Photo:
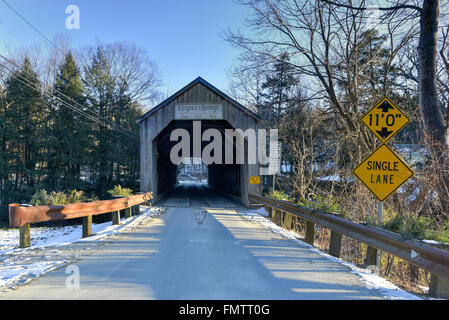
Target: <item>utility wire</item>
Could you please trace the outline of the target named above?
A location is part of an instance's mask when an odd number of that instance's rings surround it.
[[[63,53],[64,54],[65,54],[56,44],[49,39],[42,33],[30,22],[16,10],[7,2],[4,0],[0,0],[1,1],[7,6],[18,16],[35,31],[50,43],[57,49]]]
[[[118,132],[124,134],[128,135],[134,138],[138,138],[138,136],[130,132],[123,130],[114,124],[112,124],[112,127],[108,127],[104,120],[94,116],[90,115],[82,110],[79,109],[51,93],[46,90],[43,90],[44,94],[51,98],[55,99],[59,102],[64,106],[80,114],[88,119],[97,123],[105,127],[109,128]],[[30,81],[19,74],[14,75],[19,82],[36,91],[41,93],[41,90],[34,84],[30,82]],[[9,71],[11,76],[14,71],[5,65],[0,62],[0,66],[1,66]]]
[[[69,99],[72,102],[76,104],[82,108],[85,109],[90,112],[95,116],[97,117],[101,117],[102,116],[88,108],[85,108],[87,107],[80,104],[80,103],[74,100],[70,97],[64,94],[58,90],[53,87],[52,90],[65,98]],[[19,69],[21,69],[21,68],[17,63],[12,60],[8,58],[7,58],[1,54],[0,55],[1,59],[2,58]],[[35,75],[30,72],[27,73],[34,78],[36,80],[40,81],[40,79]]]
[[[66,55],[66,52],[65,52],[60,48],[52,41],[41,32],[27,19],[22,15],[15,9],[5,0],[0,0],[18,16],[28,25],[41,36],[47,41],[51,44],[59,51],[64,55]],[[54,90],[63,96],[70,100],[74,103],[86,109],[90,112],[95,114],[96,113],[91,110],[83,106],[69,97],[63,94],[57,90]],[[16,66],[16,67],[20,68],[17,64],[6,58],[2,55],[0,55],[2,58],[8,61]],[[82,90],[85,94],[89,95],[85,90],[85,89],[80,86],[77,87]],[[114,124],[110,124],[115,131],[115,127],[119,127],[118,125]],[[138,136],[130,132],[127,133],[135,137],[139,137]],[[110,120],[104,119],[104,121],[110,122]],[[97,114],[94,116],[101,117],[101,115],[97,115]],[[124,131],[128,131],[124,129],[120,129]]]
[[[65,56],[67,53],[60,48],[52,41],[41,32],[27,19],[22,15],[8,3],[4,0],[0,0],[1,1],[6,5],[17,15],[27,24],[35,31],[47,41],[52,45],[60,52]],[[77,84],[77,88],[81,89],[86,95],[90,95],[89,94],[82,86],[78,85]]]
[[[111,127],[115,130],[115,128],[122,131],[122,133],[125,132],[133,136],[137,137],[138,136],[131,132],[117,125],[111,121],[100,115],[99,115],[91,110],[85,106],[84,106],[56,89],[52,89],[59,94],[82,108],[83,109],[79,110],[85,113],[87,112],[83,110],[86,110],[92,113],[92,116],[97,118],[103,121],[108,122]],[[19,66],[13,61],[0,54],[0,57],[4,59],[15,66],[20,69],[20,66]],[[27,73],[32,76],[35,80],[39,80],[40,81],[36,76],[29,72]],[[64,101],[54,95],[52,96],[56,98],[57,98],[62,101]],[[73,108],[77,108],[72,105],[71,106]],[[7,67],[5,67],[9,70],[12,70]],[[27,81],[29,79],[23,78]]]

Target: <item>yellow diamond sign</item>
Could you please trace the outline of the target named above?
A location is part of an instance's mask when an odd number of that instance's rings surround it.
[[[405,126],[410,122],[406,115],[387,98],[384,98],[366,114],[362,117],[361,121],[384,143],[388,141],[395,135]]]
[[[409,179],[415,174],[399,157],[397,154],[386,145],[382,145],[375,151],[356,168],[352,171],[380,201],[384,201],[387,198]]]

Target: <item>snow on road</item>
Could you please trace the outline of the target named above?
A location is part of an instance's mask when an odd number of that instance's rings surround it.
[[[144,223],[155,216],[161,215],[164,211],[162,208],[141,206],[141,214],[127,219],[122,219],[120,225],[111,225],[111,222],[92,225],[93,236],[85,239],[81,238],[82,230],[82,226],[48,227],[31,228],[31,247],[22,249],[18,247],[19,241],[19,231],[16,229],[0,229],[0,288],[12,288],[25,283],[41,275],[77,260],[78,256],[78,252],[74,249],[73,254],[62,253],[61,249],[75,243],[82,243],[86,244],[85,250],[89,250],[89,243],[105,241],[110,236],[125,229]]]
[[[287,230],[279,226],[267,218],[269,213],[263,207],[256,210],[241,210],[238,212],[240,216],[249,221],[257,224],[289,239],[300,245],[308,248],[312,251],[333,261],[341,264],[350,268],[352,273],[356,274],[360,277],[362,282],[367,288],[380,290],[385,299],[396,300],[421,300],[421,298],[405,291],[385,279],[374,273],[370,270],[361,268],[353,264],[334,257],[300,240],[299,235],[295,232]]]

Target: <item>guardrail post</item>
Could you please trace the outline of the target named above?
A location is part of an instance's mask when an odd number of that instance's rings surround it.
[[[112,224],[115,225],[120,225],[120,211],[115,211],[111,213],[112,215]]]
[[[130,207],[128,208],[126,208],[125,211],[125,218],[130,218],[132,217],[132,213],[131,209],[133,208]]]
[[[279,216],[279,214],[278,210],[277,210],[273,208],[272,211],[271,215],[273,216],[271,218],[273,222],[277,224],[277,220],[279,220],[278,218]]]
[[[30,247],[30,224],[25,224],[24,226],[20,227],[20,248],[26,248]]]
[[[271,220],[272,218],[272,210],[274,210],[270,207],[266,207],[266,206],[264,207],[265,209],[268,213],[268,216]]]
[[[443,277],[432,274],[431,275],[431,279],[429,291],[429,294],[434,297],[439,298],[449,299],[449,279],[447,278],[443,278]]]
[[[83,217],[82,222],[82,237],[85,238],[92,236],[92,216],[86,216],[88,217]]]
[[[375,248],[368,246],[366,255],[365,260],[365,262],[364,262],[366,266],[372,266],[370,265],[377,266],[377,260],[378,250]]]
[[[313,222],[307,221],[305,223],[305,242],[311,245],[315,244],[314,243],[315,233],[315,225]]]
[[[339,258],[340,256],[342,240],[342,235],[332,230],[331,229],[331,233],[329,247],[329,254],[335,257]]]
[[[284,227],[288,230],[291,230],[292,228],[292,215],[288,213],[285,213],[284,223]]]
[[[342,239],[342,234],[338,233],[333,230],[331,230],[330,240],[329,245],[329,254],[335,257],[340,258]],[[335,213],[329,213],[332,215],[337,217],[344,218],[343,214],[333,212]]]

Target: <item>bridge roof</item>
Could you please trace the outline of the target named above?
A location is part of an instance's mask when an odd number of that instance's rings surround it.
[[[169,104],[179,96],[194,86],[199,83],[203,85],[210,90],[222,98],[227,101],[232,105],[241,110],[249,116],[257,120],[260,120],[260,117],[255,113],[250,110],[239,103],[205,80],[201,77],[198,77],[190,83],[180,90],[156,106],[144,114],[144,115],[137,119],[138,124],[139,123],[167,105]]]

